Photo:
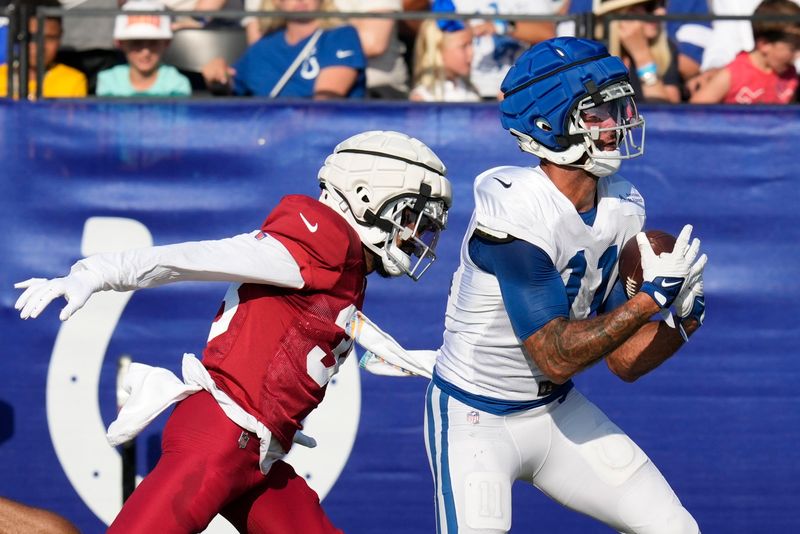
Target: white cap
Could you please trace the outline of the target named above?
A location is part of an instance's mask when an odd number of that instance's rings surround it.
[[[113,38],[119,40],[140,40],[171,39],[173,35],[170,26],[170,17],[166,15],[151,15],[130,13],[117,16],[115,22]],[[164,11],[165,7],[162,3],[154,0],[130,0],[122,6],[122,11]]]

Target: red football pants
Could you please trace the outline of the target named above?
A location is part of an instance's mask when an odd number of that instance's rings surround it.
[[[169,418],[163,432],[161,457],[154,469],[135,490],[109,528],[109,533],[195,533],[203,530],[219,512],[241,532],[271,534],[297,533],[312,534],[342,533],[333,526],[321,507],[318,496],[294,470],[291,466],[281,461],[274,463],[266,477],[258,471],[259,439],[252,433],[244,449],[238,443],[242,430],[227,418],[209,393],[201,391],[180,402]]]

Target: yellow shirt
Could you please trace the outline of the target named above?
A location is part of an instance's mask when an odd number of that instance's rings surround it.
[[[43,96],[46,98],[78,98],[87,96],[87,80],[84,74],[73,68],[60,64],[56,64],[45,73],[43,84]],[[7,88],[8,67],[6,63],[0,66],[0,97],[6,97],[8,93]],[[36,80],[33,76],[28,83],[28,94],[31,99],[35,98],[36,92]]]

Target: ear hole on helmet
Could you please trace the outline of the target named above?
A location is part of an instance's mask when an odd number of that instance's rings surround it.
[[[368,204],[370,203],[370,192],[368,188],[364,186],[356,186],[355,194],[363,203]]]
[[[552,127],[550,123],[544,118],[542,117],[538,117],[534,122],[535,126],[540,129],[544,131],[548,132],[552,131]]]

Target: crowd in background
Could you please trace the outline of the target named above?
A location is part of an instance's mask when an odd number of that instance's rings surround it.
[[[224,95],[294,98],[410,99],[416,101],[475,102],[502,98],[500,83],[517,56],[534,43],[556,36],[590,31],[588,36],[606,42],[611,53],[621,57],[630,70],[631,81],[640,101],[678,103],[786,104],[797,101],[800,58],[800,0],[432,0],[130,0],[119,6],[116,0],[17,0],[15,13],[28,13],[27,27],[16,33],[27,37],[25,62],[5,47],[0,47],[0,95],[36,97],[38,75],[43,83],[39,92],[46,98],[97,97],[176,97]],[[430,12],[432,18],[307,17],[226,17],[227,11],[273,12],[379,13]],[[755,15],[755,20],[657,20],[656,15]],[[76,10],[74,14],[36,19],[33,15],[39,6]],[[77,9],[123,9],[117,17],[80,16]],[[183,11],[215,11],[216,17],[192,17]],[[0,28],[0,39],[7,43],[8,19]],[[575,16],[570,19],[529,19],[524,14],[546,17]],[[451,13],[462,15],[483,14],[483,18],[447,17]],[[8,59],[13,57],[14,75],[9,77]],[[225,36],[221,46],[207,38]],[[44,49],[37,52],[37,32]]]

